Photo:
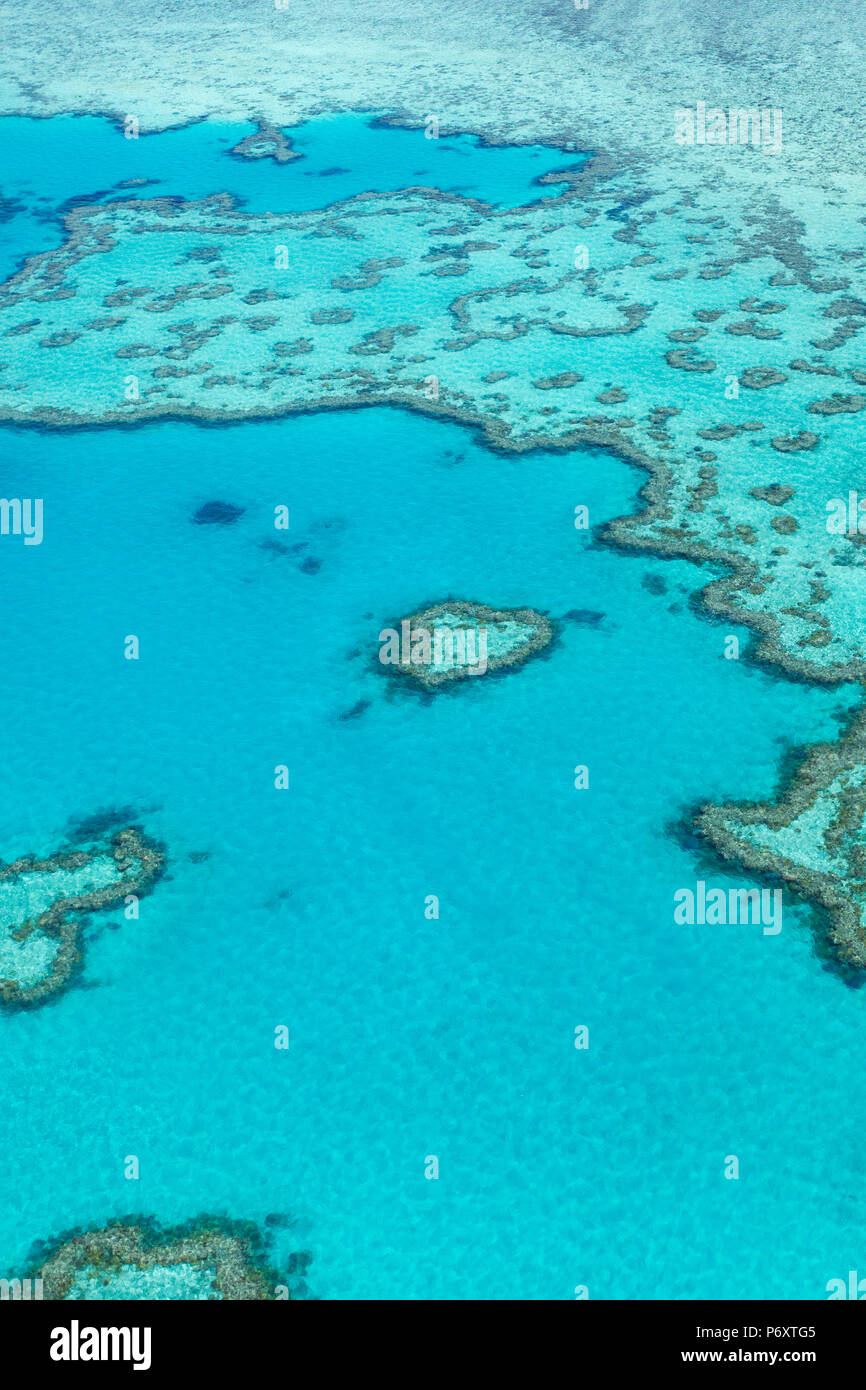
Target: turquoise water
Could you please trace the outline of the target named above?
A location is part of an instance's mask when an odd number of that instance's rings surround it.
[[[395,410],[371,409],[220,428],[167,423],[129,431],[0,431],[0,492],[44,498],[45,538],[38,548],[3,537],[0,720],[4,734],[0,856],[53,852],[70,822],[109,806],[132,807],[169,848],[170,870],[133,922],[111,912],[92,919],[81,983],[46,1008],[1,1016],[0,1267],[20,1268],[32,1243],[70,1226],[140,1210],[171,1223],[207,1209],[262,1222],[270,1211],[292,1215],[284,1247],[314,1252],[306,1287],[323,1298],[571,1298],[580,1284],[595,1298],[824,1298],[826,1281],[859,1265],[864,1214],[860,1164],[866,1088],[854,1063],[864,1036],[862,999],[815,961],[805,910],[786,902],[783,932],[674,925],[673,892],[696,882],[751,886],[703,864],[670,830],[694,803],[770,795],[787,745],[832,735],[853,691],[809,689],[721,656],[727,629],[697,619],[687,597],[708,576],[687,564],[614,553],[573,528],[574,506],[588,504],[594,526],[634,509],[642,476],[601,452],[496,456],[465,429]],[[373,662],[379,630],[393,618],[449,595],[495,605],[601,612],[600,622],[565,621],[555,649],[506,678],[477,682],[427,702],[391,687]],[[233,525],[192,525],[190,517],[211,499],[244,508]],[[290,507],[290,533],[273,530],[274,507]],[[138,142],[155,153],[192,131]],[[140,661],[123,660],[127,635],[140,637]],[[740,1181],[723,1180],[728,1154],[740,1157]],[[290,790],[274,789],[276,765],[289,765]],[[574,790],[575,765],[589,766],[589,790]],[[279,1024],[291,1029],[287,1053],[272,1045]],[[424,918],[427,895],[440,897],[439,921]],[[577,1026],[590,1027],[589,1051],[574,1049]],[[140,1180],[123,1178],[129,1154],[139,1157]],[[427,1156],[439,1158],[439,1181],[424,1179]],[[303,168],[299,161],[276,172],[289,183]],[[232,188],[247,166],[226,160]]]
[[[800,913],[791,908],[777,939],[750,928],[674,928],[672,891],[695,882],[696,862],[664,829],[693,800],[770,793],[783,739],[828,735],[840,694],[807,690],[721,658],[722,629],[697,621],[683,605],[696,576],[685,564],[644,561],[592,547],[570,524],[576,498],[600,521],[633,505],[638,475],[599,454],[497,458],[456,427],[378,409],[203,431],[187,424],[59,437],[6,432],[4,467],[46,500],[46,536],[41,548],[3,545],[4,579],[16,597],[0,635],[3,669],[19,673],[0,693],[6,748],[0,839],[5,856],[54,848],[67,819],[108,804],[135,805],[171,849],[171,879],[143,902],[140,921],[93,933],[82,988],[45,1009],[2,1019],[5,1092],[0,1251],[14,1265],[38,1235],[135,1208],[175,1221],[206,1207],[248,1217],[289,1210],[314,1258],[309,1283],[325,1297],[568,1297],[579,1282],[595,1297],[821,1296],[827,1277],[856,1265],[863,1082],[841,1062],[862,1035],[862,1000],[817,966]],[[598,628],[569,624],[555,653],[512,676],[432,702],[393,697],[367,659],[383,619],[446,592],[564,612],[576,606],[606,613]],[[278,503],[291,505],[291,537],[322,561],[318,574],[302,573],[295,557],[264,550]],[[234,526],[194,526],[188,518],[209,497],[246,508]],[[741,1155],[740,1183],[721,1180],[725,1154]],[[590,1025],[590,1052],[573,1049],[574,1026]],[[666,578],[666,597],[641,587],[648,571]],[[572,768],[590,766],[590,790],[573,790]],[[140,662],[122,659],[127,634],[140,636]],[[290,1026],[289,1053],[273,1049],[273,1028]],[[290,766],[290,791],[273,789],[273,768]],[[141,1181],[124,1180],[123,1159],[139,1156]],[[427,894],[441,897],[440,921],[424,920]],[[424,1180],[426,1155],[440,1157],[440,1180]],[[338,717],[366,697],[369,710],[348,722]]]

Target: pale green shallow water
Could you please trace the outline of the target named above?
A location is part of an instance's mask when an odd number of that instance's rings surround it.
[[[218,1297],[212,1285],[216,1272],[187,1263],[179,1263],[166,1268],[142,1269],[133,1265],[125,1265],[109,1276],[85,1271],[75,1280],[69,1291],[68,1299],[109,1300],[149,1300],[158,1299],[181,1300],[206,1300]]]

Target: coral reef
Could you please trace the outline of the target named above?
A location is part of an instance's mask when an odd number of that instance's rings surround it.
[[[165,850],[135,825],[112,833],[110,839],[82,849],[62,851],[43,859],[28,854],[0,868],[0,1003],[8,1008],[30,1008],[40,1005],[67,988],[82,962],[81,929],[85,915],[102,911],[125,901],[131,894],[138,898],[151,891],[165,869]]]
[[[555,626],[548,617],[530,608],[501,610],[464,600],[446,600],[418,610],[380,633],[379,662],[385,672],[409,680],[429,692],[471,677],[513,669],[548,647],[555,637]]]
[[[54,1300],[131,1297],[188,1299],[263,1300],[291,1296],[277,1271],[268,1266],[266,1244],[256,1224],[205,1215],[181,1226],[163,1229],[151,1218],[131,1215],[101,1228],[67,1232],[41,1248],[30,1275],[43,1279],[43,1298]]]
[[[815,746],[803,757],[778,802],[707,806],[695,816],[695,828],[725,858],[758,873],[771,875],[786,882],[808,901],[823,909],[816,924],[821,950],[859,978],[866,967],[866,716],[860,713],[840,742]]]

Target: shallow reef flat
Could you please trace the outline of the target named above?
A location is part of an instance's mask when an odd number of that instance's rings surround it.
[[[42,1247],[27,1276],[43,1281],[43,1298],[53,1300],[167,1299],[172,1300],[262,1300],[292,1296],[277,1272],[269,1266],[266,1244],[256,1224],[204,1215],[180,1227],[164,1228],[148,1217],[126,1217],[105,1227],[66,1233]]]
[[[85,915],[102,911],[149,892],[165,870],[165,851],[136,826],[127,827],[86,848],[65,849],[41,860],[30,854],[0,868],[0,1005],[10,1008],[32,1008],[45,1003],[68,987],[82,962],[81,934]]]
[[[718,613],[736,612],[762,634],[762,654],[802,675],[835,680],[862,674],[860,632],[866,608],[861,547],[825,527],[828,498],[853,480],[851,446],[865,436],[863,248],[853,223],[850,248],[819,258],[805,248],[800,225],[777,208],[732,214],[718,197],[642,192],[639,208],[629,206],[629,180],[613,179],[603,160],[589,160],[550,203],[505,212],[431,189],[357,197],[315,213],[247,216],[225,194],[198,201],[132,199],[67,213],[67,240],[59,250],[34,257],[0,289],[0,419],[52,428],[141,422],[170,416],[222,421],[387,402],[476,424],[495,448],[517,451],[591,443],[610,449],[651,473],[646,510],[611,527],[611,537],[628,545],[727,563],[734,573],[706,596]],[[589,254],[585,270],[574,265],[580,246]]]
[[[499,10],[462,0],[442,0],[432,9],[424,0],[371,0],[361,8],[347,0],[308,6],[266,0],[197,0],[148,10],[146,25],[136,0],[92,0],[88,5],[45,8],[38,0],[20,0],[4,14],[4,43],[0,61],[0,109],[46,116],[65,111],[134,114],[147,132],[206,118],[233,121],[256,113],[273,127],[288,126],[330,110],[390,110],[422,125],[431,112],[445,130],[476,130],[495,142],[578,144],[615,151],[619,165],[680,159],[672,140],[674,106],[696,95],[727,106],[771,102],[785,112],[785,155],[771,167],[746,149],[736,161],[738,181],[758,189],[785,187],[802,203],[806,184],[844,189],[861,180],[865,113],[855,99],[863,68],[862,41],[849,0],[827,0],[818,13],[810,0],[788,0],[780,7],[749,0],[723,10],[702,0],[645,0],[637,10],[631,0],[591,0],[586,9],[534,0]],[[708,150],[703,163],[709,179],[718,178],[718,159]],[[700,152],[693,149],[679,162],[692,168]]]

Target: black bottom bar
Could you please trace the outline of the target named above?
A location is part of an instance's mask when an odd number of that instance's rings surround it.
[[[735,1373],[741,1366],[774,1370],[803,1365],[824,1375],[855,1365],[863,1342],[864,1316],[841,1302],[571,1303],[563,1306],[491,1303],[405,1303],[398,1305],[327,1303],[13,1302],[0,1302],[0,1339],[8,1352],[13,1346],[25,1372],[36,1371],[62,1383],[71,1376],[93,1378],[103,1371],[158,1383],[184,1373],[222,1376],[283,1368],[288,1381],[304,1366],[322,1371],[343,1363],[354,1372],[398,1374],[408,1382],[428,1380],[440,1364],[444,1375],[475,1364],[489,1375],[504,1358],[515,1372],[514,1354],[532,1357],[536,1386],[563,1376],[552,1368],[564,1357],[576,1376],[589,1369],[665,1373],[675,1368],[698,1374],[712,1364]]]

